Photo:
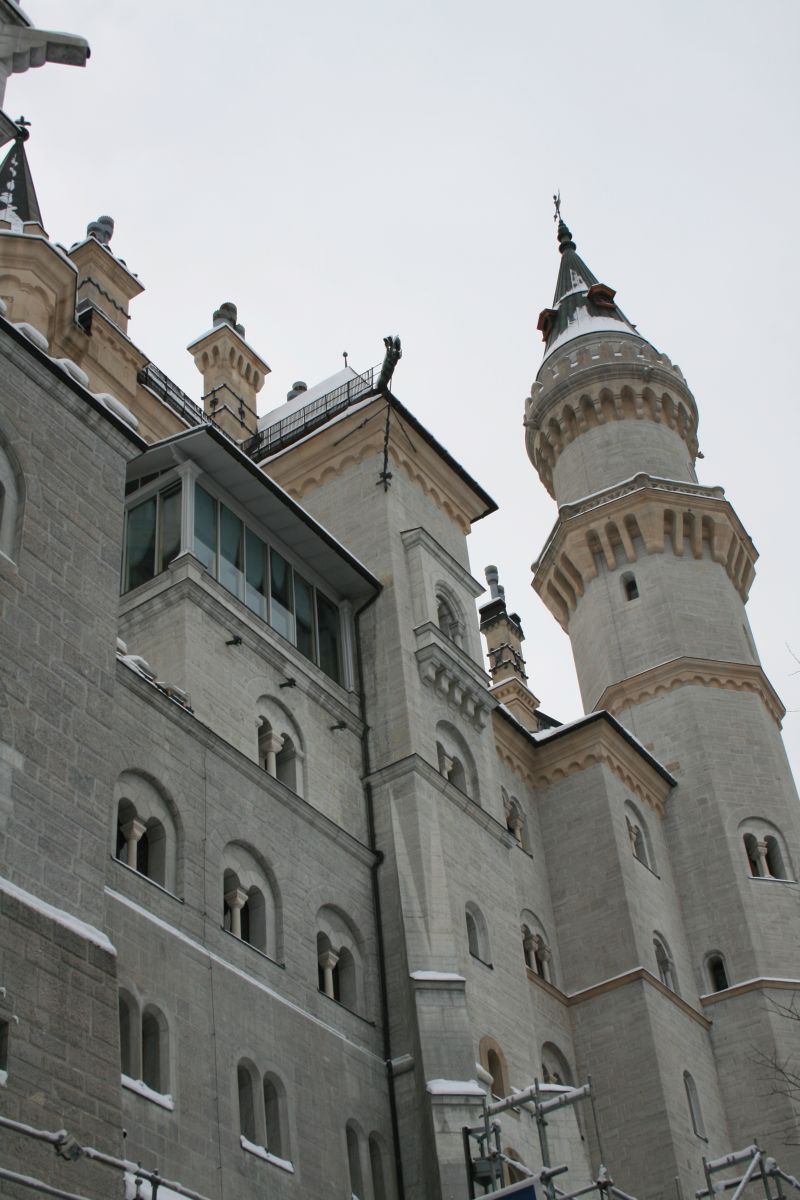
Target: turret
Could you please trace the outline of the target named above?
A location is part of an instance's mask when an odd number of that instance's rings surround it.
[[[203,377],[203,402],[205,411],[235,440],[241,441],[257,433],[256,397],[270,368],[245,339],[245,329],[238,321],[237,308],[232,302],[225,302],[214,312],[212,328],[195,340],[187,347]]]
[[[485,568],[485,576],[490,589],[490,600],[479,609],[480,629],[486,639],[492,695],[499,702],[505,705],[524,726],[534,732],[540,725],[535,713],[540,703],[529,689],[524,655],[522,649],[524,635],[519,614],[507,612],[504,587],[500,585],[497,567],[491,564]]]

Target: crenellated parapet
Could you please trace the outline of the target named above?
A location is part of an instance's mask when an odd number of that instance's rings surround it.
[[[533,586],[565,630],[587,584],[603,571],[614,572],[636,562],[643,555],[671,553],[677,557],[711,560],[721,565],[742,599],[746,600],[753,578],[757,551],[721,488],[679,483],[642,474],[574,505],[565,505],[538,561],[533,564]]]
[[[699,456],[697,406],[680,369],[643,339],[630,335],[610,339],[608,334],[594,334],[570,344],[545,361],[526,401],[524,420],[527,452],[545,487],[555,497],[553,473],[556,462],[566,447],[582,434],[595,427],[622,421],[652,421],[674,431],[684,441],[691,463]]]

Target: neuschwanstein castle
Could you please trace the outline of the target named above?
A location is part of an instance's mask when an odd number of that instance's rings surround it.
[[[612,288],[591,274],[563,220],[553,250],[555,297],[539,318],[544,356],[523,417],[528,457],[554,502],[554,524],[535,566],[533,586],[572,641],[586,715],[562,723],[544,714],[528,685],[520,623],[493,567],[474,578],[466,549],[471,525],[495,509],[492,499],[391,391],[401,343],[388,337],[383,367],[362,375],[348,368],[259,415],[257,398],[269,369],[227,302],[190,344],[201,403],[182,393],[137,344],[128,317],[141,283],[114,251],[113,220],[101,216],[69,250],[49,241],[25,153],[25,128],[0,117],[0,603],[0,1189],[4,1194],[228,1200],[461,1200],[505,1187],[550,1200],[576,1193],[674,1200],[745,1175],[778,1200],[800,1172],[798,1106],[775,1069],[797,1054],[799,1024],[788,1015],[800,986],[800,808],[780,738],[783,707],[760,664],[745,612],[756,550],[723,491],[696,478],[698,406],[680,370],[629,323]],[[10,0],[0,3],[0,77],[49,61],[83,64],[89,51],[83,39],[36,30]]]

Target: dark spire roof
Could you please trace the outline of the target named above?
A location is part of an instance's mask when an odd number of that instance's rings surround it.
[[[21,230],[23,223],[30,222],[43,223],[33,181],[24,147],[24,143],[27,138],[27,131],[22,128],[0,167],[0,218],[11,223],[13,229]]]
[[[616,304],[614,290],[599,282],[578,254],[571,232],[563,220],[559,219],[557,234],[561,259],[552,308],[546,309],[540,314],[538,326],[546,343],[545,358],[557,346],[589,333],[604,332],[625,334],[637,332]]]

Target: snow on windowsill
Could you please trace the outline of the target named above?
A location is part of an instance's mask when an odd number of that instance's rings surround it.
[[[123,1073],[121,1077],[122,1086],[136,1093],[161,1107],[170,1111],[174,1111],[175,1106],[173,1097],[168,1094],[163,1094],[151,1088],[142,1081],[128,1076]]]
[[[293,1165],[290,1161],[277,1156],[271,1153],[264,1147],[251,1141],[242,1134],[240,1137],[240,1144],[244,1150],[263,1160],[272,1164],[289,1173],[294,1173],[294,1169]]]
[[[116,955],[115,948],[107,936],[95,927],[75,916],[46,902],[0,876],[0,891],[33,909],[112,955]]]

